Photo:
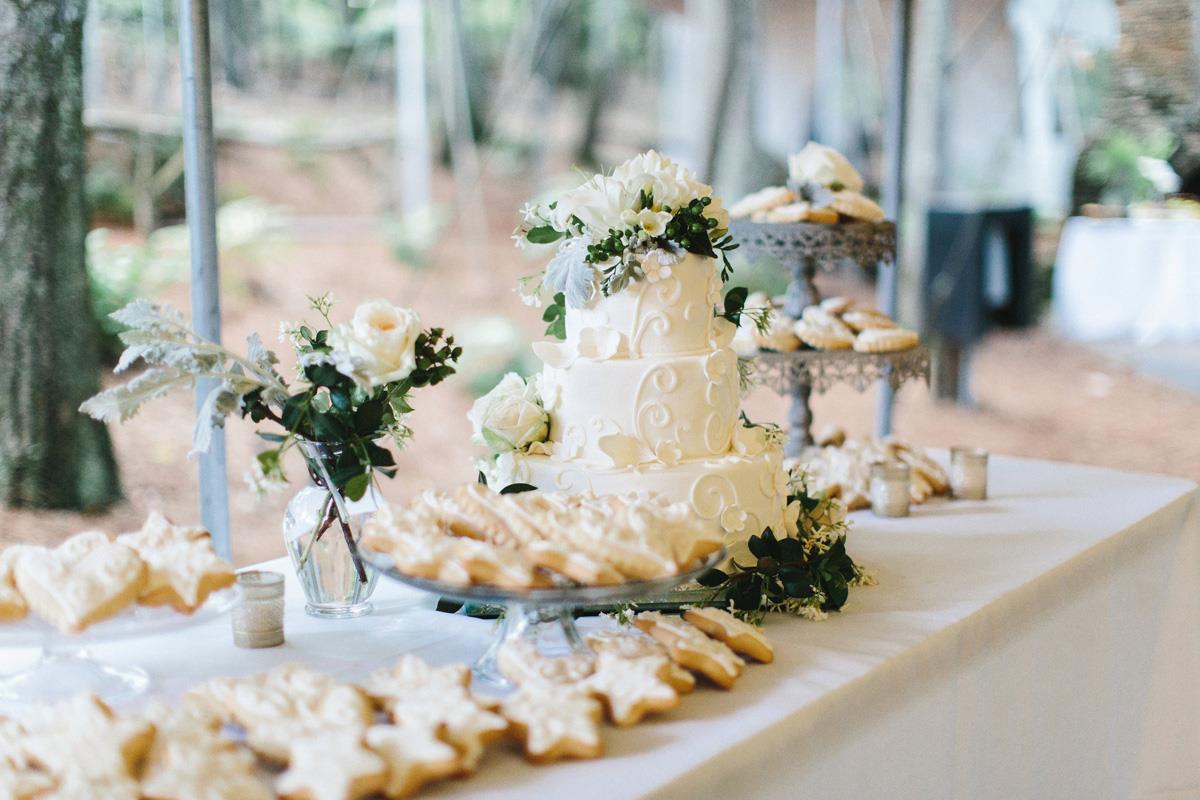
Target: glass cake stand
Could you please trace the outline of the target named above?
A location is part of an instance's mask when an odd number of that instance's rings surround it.
[[[497,661],[500,651],[507,642],[520,639],[532,639],[548,655],[593,655],[576,628],[573,612],[578,609],[617,605],[662,597],[677,587],[691,582],[723,560],[726,554],[723,548],[687,571],[651,580],[633,581],[607,586],[582,586],[561,578],[562,584],[552,587],[529,589],[511,589],[487,585],[457,585],[411,576],[399,571],[391,557],[382,553],[364,550],[362,556],[387,577],[413,587],[459,602],[504,606],[504,614],[487,649],[473,666],[473,673],[477,679],[494,688],[503,689],[513,688],[513,684],[502,674]]]
[[[95,624],[78,634],[64,633],[32,614],[19,621],[0,624],[0,649],[21,648],[40,648],[36,663],[20,671],[0,676],[0,706],[58,702],[82,692],[92,692],[111,704],[120,704],[143,694],[151,683],[148,673],[140,667],[111,664],[93,657],[89,650],[94,646],[176,630],[208,622],[228,612],[236,602],[237,590],[232,587],[211,594],[201,607],[191,614],[182,614],[169,607],[132,606],[116,616]]]

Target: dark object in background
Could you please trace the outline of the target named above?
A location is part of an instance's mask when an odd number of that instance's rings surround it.
[[[1033,213],[1029,207],[985,209],[931,209],[929,213],[924,295],[925,335],[930,335],[934,345],[933,392],[939,398],[970,405],[968,362],[971,348],[994,325],[1016,328],[1034,324]]]

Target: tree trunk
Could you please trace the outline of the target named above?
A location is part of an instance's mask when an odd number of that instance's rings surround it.
[[[77,412],[81,402],[99,389],[98,327],[90,312],[85,258],[84,135],[82,120],[82,37],[86,0],[0,0],[0,131],[0,505],[92,510],[104,507],[120,497],[116,466],[106,428]]]

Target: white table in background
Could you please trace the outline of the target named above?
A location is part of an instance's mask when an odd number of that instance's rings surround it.
[[[1166,341],[1200,341],[1200,220],[1120,219],[1094,219],[1077,217],[1068,220],[1062,230],[1054,273],[1053,306],[1056,323],[1067,336],[1081,340],[1132,338],[1146,345]]]
[[[1200,494],[1188,480],[994,456],[989,502],[933,502],[901,521],[856,514],[849,547],[881,579],[878,587],[855,590],[845,610],[822,623],[775,617],[766,627],[779,655],[771,666],[750,666],[732,693],[701,688],[670,714],[628,730],[606,729],[608,754],[601,760],[532,767],[504,745],[492,749],[475,778],[430,787],[430,797],[589,798],[640,797],[1004,798],[1200,798]],[[289,584],[288,645],[273,650],[234,650],[227,619],[155,638],[106,646],[96,655],[149,668],[158,694],[170,698],[209,676],[246,673],[297,660],[353,680],[407,650],[436,662],[474,659],[489,639],[492,623],[424,610],[396,613],[420,599],[384,580],[376,598],[382,614],[353,621],[320,621],[303,615],[297,585]],[[0,654],[0,668],[17,666],[17,654]]]

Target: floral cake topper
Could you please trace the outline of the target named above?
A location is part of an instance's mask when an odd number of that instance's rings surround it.
[[[651,149],[621,164],[610,175],[598,174],[546,205],[527,205],[523,210],[523,220],[512,236],[518,244],[557,245],[557,251],[544,272],[534,293],[543,288],[562,295],[566,305],[576,308],[586,307],[600,295],[614,295],[633,281],[655,279],[659,273],[647,274],[647,268],[660,271],[679,261],[686,252],[713,258],[720,254],[723,262],[722,280],[728,280],[731,268],[726,254],[737,247],[728,232],[729,216],[710,186],[699,181],[690,170]]]

